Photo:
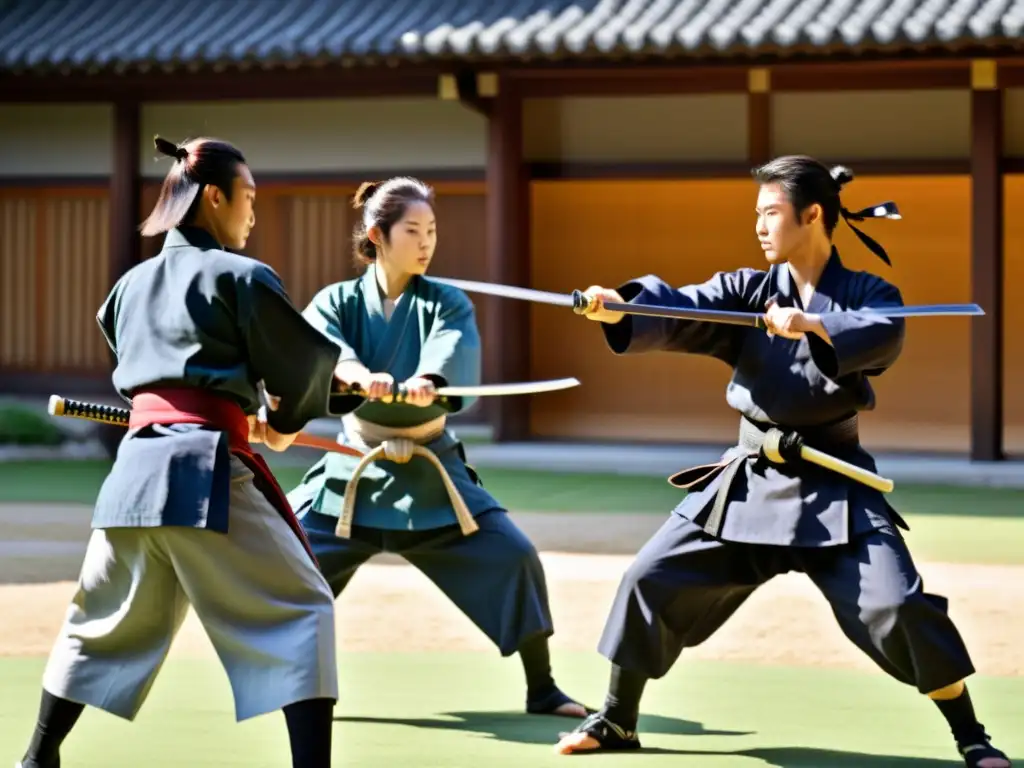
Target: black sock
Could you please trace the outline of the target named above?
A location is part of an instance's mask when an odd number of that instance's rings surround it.
[[[550,695],[555,686],[551,669],[548,637],[544,635],[536,635],[523,643],[518,650],[524,670],[527,686],[527,698],[531,700],[538,700]]]
[[[977,720],[969,692],[965,686],[963,693],[954,699],[940,700],[934,700],[936,704],[950,726],[954,738],[958,744],[967,744],[987,740],[983,725]]]
[[[293,768],[330,768],[332,741],[334,700],[322,698],[302,701],[287,706],[283,709],[288,729],[291,747]]]
[[[628,731],[636,731],[641,698],[648,678],[640,674],[612,664],[610,684],[602,714],[615,724]]]
[[[42,695],[37,723],[30,745],[22,761],[26,768],[57,768],[59,764],[59,752],[61,745],[76,723],[84,708],[84,705],[57,697],[44,690]]]

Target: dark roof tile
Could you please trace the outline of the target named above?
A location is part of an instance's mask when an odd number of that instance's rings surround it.
[[[597,57],[626,53],[656,55],[748,55],[755,52],[815,48],[868,50],[881,47],[1017,42],[1024,30],[1024,0],[264,0],[254,3],[231,0],[105,0],[0,0],[0,68],[76,70],[162,68],[315,62],[382,57],[398,59],[511,58],[526,56]]]

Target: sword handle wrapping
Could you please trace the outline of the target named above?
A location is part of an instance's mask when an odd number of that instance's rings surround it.
[[[406,403],[408,396],[408,392],[403,383],[395,382],[392,388],[392,393],[384,397],[381,402],[390,403]],[[357,386],[346,386],[339,391],[341,395],[353,396],[365,398],[368,392]],[[438,394],[435,398],[435,403],[442,404],[447,404],[449,400],[448,396]]]
[[[49,400],[48,411],[51,415],[78,418],[118,426],[129,426],[129,413],[128,409],[93,403],[88,403],[56,395],[52,395]]]
[[[130,413],[128,409],[93,403],[88,403],[52,394],[49,400],[48,411],[53,416],[80,418],[101,423],[127,427],[129,423]],[[300,432],[292,445],[304,446],[326,451],[341,453],[358,457],[363,455],[360,451],[332,440],[304,432]]]

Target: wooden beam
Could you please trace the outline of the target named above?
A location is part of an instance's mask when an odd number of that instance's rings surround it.
[[[971,260],[972,300],[982,306],[986,315],[972,319],[971,356],[971,459],[975,461],[998,461],[1004,459],[1003,434],[1003,334],[1004,322],[1003,299],[1003,183],[1001,165],[1003,114],[1002,92],[995,81],[995,71],[989,64],[980,62],[974,66],[971,97],[972,251]]]
[[[648,180],[671,179],[675,180],[749,178],[751,167],[748,161],[736,162],[584,162],[538,161],[527,164],[531,180]],[[841,163],[852,164],[858,177],[885,175],[966,175],[971,171],[970,159],[945,159],[875,160],[867,159],[854,161],[824,158],[821,161],[828,165]]]
[[[747,104],[748,118],[748,159],[751,166],[763,165],[772,158],[772,120],[771,71],[766,68],[754,68],[749,71]]]
[[[522,153],[522,96],[515,90],[502,83],[494,100],[488,123],[487,188],[487,273],[491,282],[522,286],[530,285],[529,186]],[[484,374],[488,380],[497,382],[528,380],[530,373],[531,311],[527,302],[488,297],[485,301],[488,314],[487,332],[484,341]],[[530,397],[525,397],[494,398],[491,416],[495,441],[503,442],[522,440],[528,438],[530,427]]]
[[[99,101],[184,102],[230,100],[365,98],[420,96],[427,98],[436,96],[438,72],[432,67],[418,68],[356,69],[333,67],[217,72],[153,72],[141,74],[0,75],[0,102],[94,102]]]
[[[492,73],[478,73],[467,69],[459,71],[456,75],[442,75],[442,82],[447,85],[441,88],[440,98],[456,99],[464,106],[488,118],[493,107],[493,98],[497,93],[497,77]]]
[[[110,261],[109,266],[109,290],[122,275],[140,261],[142,246],[138,227],[140,223],[141,181],[139,170],[141,107],[136,101],[119,101],[114,104],[113,154],[113,166],[110,181],[108,205]],[[113,351],[109,351],[111,373],[116,366],[116,358]]]
[[[952,60],[932,62],[905,62],[826,63],[793,65],[781,64],[772,67],[772,90],[778,92],[949,89],[966,89],[970,87],[970,68],[968,62]]]
[[[503,70],[501,79],[511,84],[526,98],[555,98],[577,96],[628,96],[727,93],[744,93],[747,89],[747,68],[734,66],[714,68],[680,67],[654,69],[625,67],[617,69],[557,70]]]
[[[141,182],[139,170],[141,108],[138,102],[120,101],[114,104],[113,164],[109,190],[110,286],[139,261],[141,246],[139,230],[140,218]]]

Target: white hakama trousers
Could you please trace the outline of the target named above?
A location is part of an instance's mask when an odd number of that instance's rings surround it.
[[[143,704],[191,604],[208,635],[230,680],[238,722],[277,710],[292,703],[313,698],[338,698],[333,597],[329,586],[288,524],[252,482],[252,472],[233,455],[228,535],[194,528],[172,527],[102,529],[93,531],[84,559],[78,586],[44,673],[43,687],[52,694],[133,721]]]

